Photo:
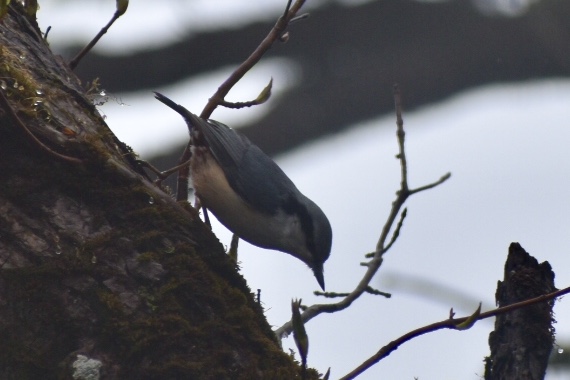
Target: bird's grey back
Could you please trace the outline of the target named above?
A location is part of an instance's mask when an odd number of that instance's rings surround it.
[[[283,202],[299,192],[293,183],[275,162],[264,153],[245,136],[221,123],[209,119],[208,125],[200,125],[200,130],[203,134],[212,154],[224,172],[230,185],[246,202],[256,205],[259,210],[273,215]]]

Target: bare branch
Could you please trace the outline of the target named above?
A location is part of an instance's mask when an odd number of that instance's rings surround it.
[[[451,318],[422,327],[409,332],[403,335],[397,339],[389,343],[355,369],[343,377],[339,380],[344,380],[353,379],[378,362],[389,355],[403,344],[419,336],[442,329],[453,329],[460,330],[463,323],[467,322],[470,318],[474,319],[473,322],[481,320],[505,313],[531,305],[554,299],[566,294],[570,293],[570,287],[534,298],[502,307],[479,314],[477,317],[473,318],[476,314],[466,317],[453,319]]]
[[[419,192],[433,188],[441,184],[447,180],[451,177],[451,173],[449,172],[444,175],[438,180],[432,183],[415,189],[409,190],[409,195],[412,195]]]
[[[407,215],[407,208],[404,208],[404,209],[401,214],[400,219],[392,235],[392,239],[390,241],[383,250],[388,251],[395,242],[399,236],[399,233],[403,225],[404,220]]]
[[[344,298],[336,303],[328,304],[318,304],[310,306],[300,315],[305,323],[309,320],[322,313],[333,313],[344,309],[348,307],[365,292],[370,292],[370,282],[381,266],[383,259],[383,254],[390,248],[399,235],[406,213],[406,211],[402,212],[400,220],[395,229],[390,242],[386,245],[387,240],[391,230],[405,202],[411,193],[408,187],[407,172],[407,163],[405,151],[405,134],[403,126],[401,96],[398,85],[394,85],[394,94],[397,124],[397,136],[399,148],[398,158],[401,166],[401,181],[400,186],[387,219],[383,227],[373,255],[368,253],[367,257],[373,257],[370,261],[364,264],[367,269],[360,281],[352,292],[347,294]],[[292,329],[292,323],[288,322],[274,331],[279,339],[291,333]],[[439,184],[445,182],[450,176],[446,175],[433,184],[426,186],[434,187]],[[329,293],[322,294],[328,297],[337,297],[339,293]]]
[[[398,84],[395,84],[393,88],[396,116],[397,132],[397,136],[399,148],[399,152],[397,157],[400,161],[401,165],[401,187],[400,192],[406,194],[408,193],[407,163],[405,151],[405,132],[403,128],[402,108],[401,93],[400,89]],[[404,198],[404,202],[407,196],[407,194]]]
[[[304,0],[297,0],[292,5],[292,0],[288,0],[287,5],[283,14],[277,21],[273,28],[253,52],[222,84],[208,102],[200,115],[203,119],[208,119],[212,113],[221,103],[225,101],[225,97],[233,87],[263,56],[272,46],[282,36],[292,19],[296,17],[297,13],[306,1]],[[179,170],[177,185],[177,201],[184,201],[188,199],[188,189],[189,167],[184,167]],[[190,147],[188,144],[179,161],[180,164],[189,160],[191,155]]]
[[[337,298],[346,297],[350,295],[350,293],[327,292],[316,291],[314,293],[315,295],[322,296],[326,298]],[[383,292],[373,288],[369,286],[367,286],[365,290],[365,292],[373,295],[380,295],[388,298],[392,297],[390,293]]]
[[[260,93],[257,98],[251,101],[243,102],[230,102],[224,100],[219,104],[227,108],[238,109],[262,104],[266,102],[270,98],[273,81],[273,78],[271,78],[268,84]]]
[[[136,160],[141,166],[145,167],[154,173],[158,178],[158,179],[153,182],[160,187],[163,181],[167,179],[170,175],[182,168],[182,167],[190,165],[190,160],[176,166],[165,171],[161,171],[150,163],[146,161],[142,160]]]
[[[351,294],[349,293],[330,292],[314,291],[313,294],[318,296],[322,296],[326,298],[339,298],[346,297]]]
[[[80,61],[96,44],[102,37],[107,32],[117,19],[123,15],[126,11],[128,5],[128,1],[117,1],[117,8],[111,19],[87,45],[69,62],[69,65],[72,70],[74,70]],[[47,31],[45,37],[43,38],[47,38]]]
[[[369,285],[366,289],[366,292],[373,295],[378,295],[382,296],[386,298],[391,298],[391,293],[383,292],[379,290],[375,289],[370,286]]]

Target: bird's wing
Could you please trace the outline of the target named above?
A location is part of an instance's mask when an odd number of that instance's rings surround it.
[[[221,123],[210,120],[207,126],[201,124],[199,128],[208,144],[211,152],[224,172],[231,187],[249,204],[255,204],[257,209],[271,214],[275,213],[292,194],[298,191],[293,183],[286,175],[277,164],[255,145],[245,136]]]
[[[292,212],[293,204],[298,198],[300,193],[292,182],[273,160],[264,153],[246,137],[223,124],[212,120],[208,121],[204,120],[162,94],[155,92],[155,97],[160,101],[180,114],[186,121],[190,128],[195,128],[200,134],[194,136],[198,140],[193,142],[199,145],[206,144],[223,171],[230,185],[242,199],[251,205],[255,204],[257,209],[272,215],[280,208],[285,207],[285,212]]]

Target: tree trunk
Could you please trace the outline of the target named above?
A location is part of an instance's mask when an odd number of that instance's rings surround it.
[[[300,370],[290,357],[281,351],[272,332],[246,284],[216,238],[188,205],[178,203],[147,180],[128,149],[109,130],[76,76],[60,58],[54,56],[43,39],[34,18],[26,15],[19,2],[13,1],[8,14],[0,21],[0,90],[7,99],[0,106],[0,272],[0,379],[49,379],[270,379],[295,378]]]
[[[495,326],[495,331],[491,332],[489,339],[491,354],[486,360],[485,380],[535,380],[544,379],[549,357],[554,343],[554,333],[552,313],[554,301],[537,304],[499,315],[496,319]],[[537,260],[531,256],[517,243],[511,243],[505,269],[504,280],[498,282],[496,301],[500,307],[555,291],[554,282],[554,274],[548,262],[538,264]]]

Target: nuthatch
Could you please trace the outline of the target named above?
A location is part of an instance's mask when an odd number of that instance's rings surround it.
[[[203,207],[210,210],[224,226],[244,240],[259,247],[278,250],[289,254],[301,260],[311,268],[320,286],[324,290],[323,264],[329,258],[332,241],[332,231],[329,221],[321,209],[312,201],[302,194],[277,164],[248,139],[243,135],[221,123],[211,120],[204,120],[193,114],[185,108],[156,91],[154,97],[180,114],[187,123],[191,134],[192,154],[190,165],[192,179],[195,192]]]

